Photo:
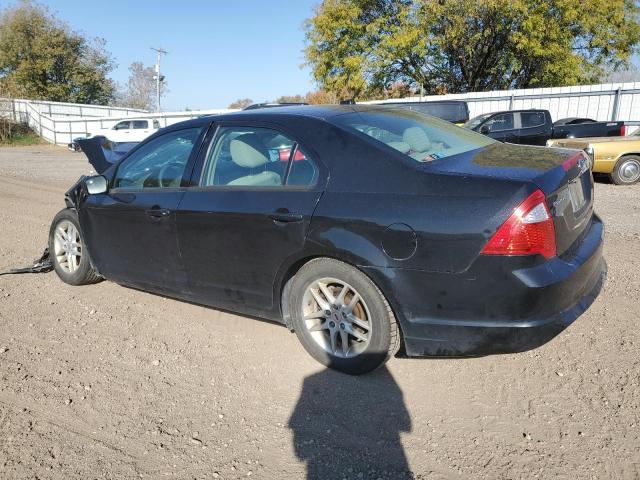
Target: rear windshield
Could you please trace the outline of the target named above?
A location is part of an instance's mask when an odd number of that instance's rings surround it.
[[[330,119],[337,125],[360,132],[406,155],[417,162],[426,162],[439,159],[466,152],[487,146],[496,142],[490,138],[453,125],[445,121],[409,110],[398,108],[380,108],[369,110],[338,115]]]
[[[394,107],[400,107],[435,116],[435,117],[454,123],[465,123],[469,118],[468,106],[463,102],[424,102],[422,103],[393,103]]]

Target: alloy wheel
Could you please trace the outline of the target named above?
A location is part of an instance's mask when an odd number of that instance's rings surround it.
[[[302,311],[305,325],[314,341],[329,354],[343,358],[350,358],[360,355],[367,347],[371,339],[372,327],[370,312],[362,296],[349,284],[341,280],[333,278],[321,278],[308,286],[302,300]]]
[[[75,225],[71,221],[63,220],[57,226],[54,235],[54,253],[57,263],[66,273],[73,273],[79,268],[82,255],[82,244],[80,234]]]

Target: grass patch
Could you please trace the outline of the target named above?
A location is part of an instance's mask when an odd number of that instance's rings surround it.
[[[11,122],[4,120],[0,126],[0,146],[24,146],[49,144],[39,136],[32,130],[28,126]]]

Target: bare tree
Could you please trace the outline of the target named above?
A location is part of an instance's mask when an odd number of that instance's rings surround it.
[[[154,79],[155,71],[153,67],[145,67],[142,62],[134,62],[129,66],[130,76],[124,88],[120,89],[116,103],[119,106],[152,111],[155,107],[156,98],[156,83]],[[166,94],[166,82],[161,82],[161,98]]]
[[[229,104],[228,108],[231,109],[243,109],[250,105],[254,103],[252,99],[248,98],[243,98],[245,99],[238,99],[230,104]]]
[[[639,66],[635,64],[631,64],[626,68],[611,72],[603,80],[608,83],[615,83],[636,82],[640,81],[640,70]]]

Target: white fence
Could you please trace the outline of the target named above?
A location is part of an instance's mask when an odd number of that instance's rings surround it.
[[[16,99],[0,99],[0,115],[28,125],[44,139],[52,143],[64,145],[72,142],[74,138],[83,137],[95,133],[102,128],[109,128],[119,121],[129,118],[148,118],[157,119],[162,127],[185,120],[200,116],[224,113],[232,110],[222,109],[176,112],[149,113],[143,110],[89,105]]]
[[[365,102],[358,103],[377,103],[413,101],[462,100],[468,102],[471,117],[485,113],[507,110],[528,109],[545,109],[550,111],[553,120],[570,117],[586,117],[601,121],[619,120],[640,122],[640,82],[623,83],[513,90],[451,94]]]
[[[522,109],[548,109],[554,120],[569,117],[587,117],[602,121],[623,120],[638,125],[640,121],[640,82],[625,83],[484,92],[479,92],[375,101],[360,103],[380,103],[409,101],[464,100],[468,103],[471,116],[496,111]],[[109,128],[119,121],[130,117],[159,119],[161,127],[198,116],[225,113],[233,110],[222,109],[176,112],[149,113],[141,110],[102,106],[40,101],[0,99],[0,115],[27,124],[46,140],[56,144],[68,144],[75,138],[87,136],[103,128]]]

